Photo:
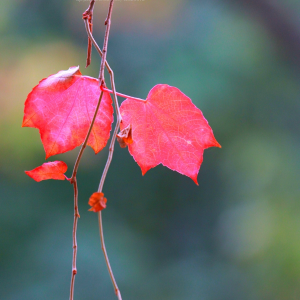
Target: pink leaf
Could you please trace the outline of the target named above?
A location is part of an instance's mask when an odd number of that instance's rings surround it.
[[[213,132],[207,121],[200,110],[192,103],[191,99],[184,94],[178,89],[165,84],[158,84],[150,92],[145,102],[127,99],[123,102],[120,108],[122,117],[121,130],[131,125],[132,129],[132,143],[128,145],[129,151],[135,160],[141,168],[143,176],[150,169],[161,163],[171,169],[189,177],[197,184],[197,177],[203,158],[204,149],[211,147],[221,147],[214,137]]]
[[[78,67],[71,67],[69,70],[61,71],[42,80],[32,91],[28,96],[25,105],[23,122],[22,126],[38,128],[40,132],[41,138],[46,154],[46,158],[61,153],[69,151],[82,144],[85,138],[92,120],[99,99],[100,93],[99,80],[86,76],[82,76]],[[94,150],[96,154],[104,148],[109,138],[113,116],[112,100],[108,92],[104,92],[98,114],[90,137],[88,143]]]

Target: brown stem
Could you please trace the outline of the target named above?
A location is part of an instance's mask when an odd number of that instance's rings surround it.
[[[73,172],[71,177],[70,182],[73,183],[73,181],[76,177],[76,176],[81,158],[86,147],[88,142],[88,140],[92,131],[92,129],[96,119],[98,111],[100,107],[101,102],[103,95],[104,92],[102,90],[97,104],[97,106],[91,123],[87,134],[83,144],[82,145],[76,161],[74,167]]]
[[[87,20],[89,24],[89,28],[92,33],[93,25],[93,10],[95,2],[95,0],[91,0],[90,4],[88,8],[83,14],[83,19]],[[90,65],[91,61],[92,46],[92,42],[88,36],[88,40],[87,55],[86,68]]]
[[[98,192],[102,192],[103,187],[104,183],[105,180],[107,175],[110,164],[112,160],[114,149],[115,142],[117,133],[118,133],[120,122],[118,119],[117,121],[112,138],[110,144],[109,149],[109,153],[105,167],[103,172],[101,178],[98,189]]]
[[[73,254],[72,269],[72,273],[70,289],[70,300],[74,300],[74,290],[75,276],[77,273],[76,263],[77,253],[77,241],[76,237],[77,229],[77,225],[79,216],[78,207],[78,189],[76,176],[81,159],[84,151],[87,145],[88,140],[95,122],[96,118],[101,102],[103,96],[103,92],[102,90],[97,104],[97,106],[94,115],[87,134],[83,144],[82,145],[76,161],[74,167],[72,175],[69,181],[73,185],[74,189],[74,212],[73,235]]]
[[[121,294],[116,281],[113,274],[112,268],[111,268],[105,245],[104,238],[102,220],[101,210],[100,212],[99,210],[98,215],[99,230],[100,234],[101,246],[107,266],[115,292],[118,298],[118,300],[122,300]],[[119,129],[120,122],[118,119],[117,121],[113,135],[111,141],[109,149],[109,155],[103,172],[101,178],[100,183],[98,188],[98,192],[101,192],[103,187],[106,176],[112,160],[115,142],[117,133]]]
[[[102,192],[102,190],[107,173],[112,159],[116,137],[119,127],[121,120],[121,116],[117,99],[117,94],[115,86],[114,78],[114,74],[108,63],[105,60],[105,64],[108,71],[110,75],[111,83],[113,91],[108,90],[109,92],[113,92],[114,103],[117,111],[117,120],[113,135],[111,141],[109,149],[109,154],[100,182],[98,190],[100,192]],[[85,23],[86,29],[88,34],[99,54],[102,58],[103,60],[103,54],[100,48],[96,42],[91,32],[90,32],[88,24],[86,20],[85,19]],[[106,88],[101,87],[102,92]],[[145,100],[139,99],[143,101]]]
[[[111,141],[109,149],[109,154],[108,159],[106,163],[105,168],[103,172],[99,186],[98,191],[101,192],[104,184],[104,181],[106,177],[112,158],[113,154],[114,146],[117,134],[121,120],[121,116],[117,99],[117,94],[115,86],[114,78],[114,74],[111,68],[107,62],[105,60],[105,64],[108,71],[110,75],[110,78],[113,91],[108,90],[113,93],[114,103],[116,108],[117,114],[117,121],[113,135]],[[88,34],[94,45],[100,56],[103,58],[103,54],[100,48],[96,42],[91,32],[90,31],[86,19],[85,21],[86,29]],[[106,89],[101,87],[102,90]]]
[[[76,236],[78,219],[80,217],[78,209],[78,189],[76,177],[75,177],[72,184],[73,184],[74,190],[74,214],[73,233],[73,252],[72,271],[71,281],[70,292],[70,300],[73,300],[74,296],[74,290],[75,276],[77,273],[76,261],[77,253],[77,240]]]
[[[95,40],[89,27],[87,20],[84,20],[87,33],[90,39],[94,45],[100,56],[102,57],[101,66],[105,65],[110,75],[110,79],[111,83],[115,108],[116,108],[117,120],[113,135],[111,141],[109,149],[109,155],[99,185],[98,192],[101,192],[103,187],[104,182],[111,162],[113,154],[114,146],[117,134],[121,120],[121,116],[118,103],[117,96],[114,79],[114,74],[112,70],[106,60],[106,55],[103,54],[100,48]],[[118,287],[112,271],[106,249],[104,239],[101,211],[98,214],[99,230],[100,234],[101,246],[107,266],[115,292],[118,298],[118,300],[122,300],[120,291]],[[112,10],[112,0],[111,3],[108,16],[109,24]],[[101,83],[100,80],[101,87],[103,87]]]
[[[121,116],[117,99],[117,94],[115,86],[114,78],[114,74],[113,71],[109,65],[107,61],[105,61],[105,65],[110,75],[110,79],[113,92],[113,97],[115,108],[116,108],[117,118],[119,118],[120,123],[121,121]],[[100,48],[94,38],[89,28],[87,20],[84,20],[87,33],[93,44],[100,56],[101,57],[103,57],[103,54]]]
[[[122,300],[122,299],[120,291],[118,287],[112,271],[109,260],[107,255],[104,238],[102,222],[102,217],[101,212],[102,211],[98,212],[98,220],[99,228],[101,243],[101,247],[104,254],[105,259],[109,273],[112,282],[114,287],[115,293],[117,296],[118,300]]]
[[[107,17],[105,22],[106,28],[106,30],[104,40],[102,53],[103,53],[100,69],[99,78],[100,82],[100,86],[105,86],[104,70],[106,59],[108,42],[109,34],[110,33],[111,19],[112,12],[114,0],[110,0],[110,3]]]
[[[117,92],[116,93],[117,95],[123,98],[126,98],[142,102],[145,102],[146,100],[140,98],[134,97],[124,94]],[[105,88],[101,87],[101,91],[102,90],[109,93],[113,93],[113,91],[107,88]]]

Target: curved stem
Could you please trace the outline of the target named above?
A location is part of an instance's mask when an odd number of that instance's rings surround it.
[[[101,247],[104,254],[105,259],[111,280],[113,284],[115,292],[118,298],[118,300],[122,300],[121,294],[113,274],[110,264],[107,254],[105,244],[103,232],[102,219],[101,211],[99,212],[98,213],[98,220],[99,228],[101,243]]]
[[[116,138],[117,132],[118,132],[121,120],[121,116],[118,103],[117,94],[115,86],[114,78],[114,74],[111,68],[107,62],[106,59],[97,43],[94,38],[90,30],[89,25],[87,20],[84,20],[87,33],[89,37],[102,59],[101,65],[105,65],[110,75],[110,79],[112,88],[114,104],[116,109],[117,120],[114,131],[111,141],[109,149],[109,154],[99,185],[98,192],[101,192],[102,190],[107,173],[113,156],[114,146]],[[122,300],[120,291],[118,287],[112,271],[106,249],[104,239],[101,211],[98,214],[99,231],[100,233],[101,246],[110,276],[115,292],[118,298],[118,300]],[[103,87],[101,83],[100,81],[100,86]],[[112,7],[110,6],[110,12]]]
[[[117,112],[117,120],[113,135],[111,141],[109,149],[109,154],[100,182],[98,190],[98,192],[102,192],[102,190],[107,173],[113,156],[114,146],[116,138],[117,132],[118,132],[121,120],[121,116],[117,99],[117,94],[114,81],[114,74],[108,63],[105,60],[105,64],[110,76],[112,88],[113,89],[112,91],[107,89],[110,93],[111,91],[113,94],[114,104],[116,108]],[[103,58],[103,54],[100,48],[94,38],[89,28],[87,20],[84,20],[86,29],[87,32],[89,37],[94,45],[100,56]],[[106,90],[106,88],[101,87],[102,91]],[[145,100],[140,99],[143,101]]]
[[[117,122],[114,131],[111,141],[109,149],[109,153],[107,161],[103,172],[101,178],[98,189],[98,192],[102,192],[103,187],[105,179],[106,179],[107,173],[111,163],[113,155],[115,142],[117,133],[119,129],[120,122],[118,120]]]
[[[91,123],[87,134],[83,144],[82,145],[76,161],[74,167],[73,172],[71,177],[70,182],[73,183],[73,181],[76,176],[81,158],[86,147],[94,124],[97,116],[98,111],[100,107],[101,101],[104,93],[102,90],[97,104],[97,106]]]
[[[73,300],[74,296],[74,292],[75,276],[77,273],[76,261],[77,253],[77,240],[76,236],[78,219],[80,217],[78,209],[78,189],[76,177],[75,178],[73,182],[74,190],[74,214],[73,233],[73,252],[72,271],[71,281],[70,292],[70,300]]]
[[[106,30],[104,40],[102,53],[103,53],[100,69],[99,78],[100,82],[100,86],[105,86],[104,70],[105,66],[107,51],[108,41],[110,30],[111,22],[111,18],[114,0],[110,0],[110,3],[107,17],[105,22],[106,28]]]
[[[105,65],[107,70],[110,75],[111,83],[113,91],[113,96],[114,94],[113,100],[114,98],[114,104],[116,109],[117,117],[121,122],[121,116],[117,99],[117,93],[115,87],[114,79],[114,75],[113,71],[107,61],[105,61]],[[84,21],[87,33],[94,46],[101,57],[103,56],[103,54],[99,46],[95,40],[90,30],[87,19],[86,21],[85,19]]]

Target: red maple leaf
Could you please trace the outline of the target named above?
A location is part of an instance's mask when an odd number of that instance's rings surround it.
[[[126,99],[122,104],[120,108],[122,117],[121,130],[131,125],[132,129],[132,143],[128,144],[129,152],[141,168],[143,176],[149,169],[161,164],[189,177],[197,184],[197,177],[203,158],[204,149],[211,147],[221,147],[214,137],[213,132],[207,121],[200,110],[192,103],[191,99],[184,94],[179,89],[163,84],[158,84],[150,92],[146,101],[139,101],[131,99]]]
[[[54,161],[52,162],[48,162],[43,164],[43,165],[36,168],[30,171],[25,171],[25,173],[36,181],[39,182],[43,180],[54,179],[59,180],[63,180],[68,178],[63,174],[67,171],[67,164],[61,161]]]
[[[94,78],[82,75],[78,67],[71,67],[69,70],[61,71],[42,80],[38,84],[27,97],[25,104],[23,123],[22,127],[31,127],[38,128],[40,132],[41,138],[46,154],[46,159],[51,156],[71,150],[83,143],[90,125],[99,99],[100,93],[99,80]],[[113,112],[112,101],[109,93],[104,92],[98,114],[89,139],[88,143],[94,150],[96,154],[104,148],[108,140],[113,120]]]

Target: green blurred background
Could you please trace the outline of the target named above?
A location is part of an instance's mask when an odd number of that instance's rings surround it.
[[[144,98],[155,84],[164,83],[180,88],[201,109],[208,120],[222,149],[212,148],[206,150],[196,186],[192,180],[161,166],[151,170],[143,177],[139,168],[127,151],[116,145],[115,155],[104,188],[109,206],[103,213],[106,242],[111,263],[124,300],[295,300],[300,298],[300,191],[299,184],[300,162],[299,148],[300,82],[300,0],[147,0],[143,1],[115,1],[107,59],[114,70],[118,92]],[[24,170],[30,170],[43,163],[45,155],[37,129],[21,128],[24,102],[28,94],[41,78],[79,64],[83,74],[98,77],[100,61],[94,50],[91,67],[85,69],[87,39],[81,14],[89,6],[87,1],[65,0],[0,0],[0,300],[68,299],[71,273],[73,208],[73,189],[67,182],[55,181],[35,182],[24,174]],[[96,214],[88,212],[88,197],[96,190],[107,156],[107,149],[95,156],[89,148],[84,155],[78,174],[80,219],[78,229],[78,273],[75,286],[75,300],[116,299],[100,248]],[[96,1],[94,36],[102,44],[108,1]],[[49,160],[66,160],[70,175],[79,148]]]

